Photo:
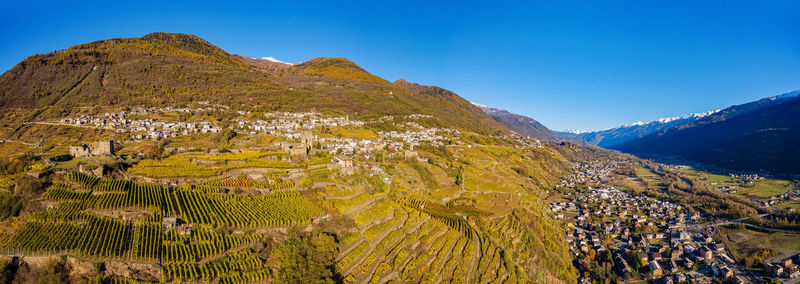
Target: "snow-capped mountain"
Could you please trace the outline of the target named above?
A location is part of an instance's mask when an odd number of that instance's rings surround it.
[[[693,122],[718,112],[720,110],[715,110],[706,112],[690,114],[685,116],[667,117],[648,122],[637,122],[613,128],[589,132],[590,131],[572,130],[558,131],[557,134],[566,137],[574,138],[598,145],[602,147],[610,147],[652,134],[674,126]]]
[[[577,135],[585,133],[588,133],[589,131],[582,130],[576,129],[567,129],[559,132],[566,133]]]
[[[797,161],[800,156],[800,150],[797,146],[800,137],[800,90],[777,96],[773,96],[743,104],[732,106],[709,115],[659,131],[637,139],[611,146],[610,148],[637,155],[678,157],[687,160],[734,170],[763,171],[796,176],[800,175],[800,165]]]
[[[622,126],[623,127],[642,126],[650,124],[667,124],[671,122],[683,120],[688,120],[693,119],[695,120],[715,113],[720,111],[719,109],[701,113],[695,113],[683,116],[670,117],[662,118],[649,122],[644,122],[640,121]]]
[[[272,62],[284,64],[289,65],[294,65],[293,63],[289,63],[287,62],[281,61],[273,57],[263,57],[259,59],[271,61]]]

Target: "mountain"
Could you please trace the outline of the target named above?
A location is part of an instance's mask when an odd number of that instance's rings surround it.
[[[610,147],[626,152],[639,154],[675,156],[697,162],[716,165],[727,169],[752,171],[760,170],[793,175],[800,174],[800,150],[797,146],[800,139],[800,92],[796,91],[728,108],[692,122],[679,125],[630,141]]]
[[[247,64],[251,67],[267,73],[279,73],[283,72],[289,68],[293,64],[289,64],[274,60],[271,60],[267,58],[260,58],[262,59],[248,57],[243,55],[233,55]]]
[[[509,112],[508,111],[474,103],[478,107],[498,122],[519,133],[525,135],[545,141],[558,142],[566,140],[558,135],[537,121],[532,118]]]
[[[313,76],[319,76],[342,80],[350,80],[355,81],[376,83],[389,84],[389,82],[379,77],[372,75],[348,59],[342,58],[329,58],[319,57],[299,64],[293,65],[291,69],[293,74],[297,74]]]
[[[286,111],[300,111],[319,110],[335,114],[346,114],[354,118],[372,119],[387,115],[400,116],[418,113],[433,116],[428,123],[459,128],[479,133],[493,133],[507,131],[505,127],[456,94],[437,87],[428,86],[408,89],[371,74],[350,60],[342,58],[315,58],[305,62],[289,65],[267,59],[256,59],[239,55],[233,55],[196,36],[171,33],[152,33],[141,37],[111,39],[76,45],[63,50],[30,56],[0,76],[0,111],[0,120],[4,123],[20,123],[58,118],[80,111],[84,107],[127,107],[178,106],[200,101],[225,105],[236,109],[253,110],[261,107]]]
[[[453,282],[575,283],[577,276],[565,229],[542,197],[574,169],[574,161],[587,159],[599,153],[570,143],[539,145],[504,135],[511,129],[460,96],[446,89],[398,80],[393,83],[372,74],[346,58],[319,58],[296,64],[231,54],[194,35],[156,33],[137,38],[102,40],[28,58],[0,76],[0,199],[11,213],[0,217],[0,248],[52,256],[57,263],[34,270],[12,268],[15,282],[46,282],[39,270],[60,266],[53,272],[80,283],[86,276],[99,281],[291,283],[362,283],[377,279],[404,283]],[[90,262],[67,264],[65,254],[96,261],[121,261],[127,264],[112,276],[72,267],[92,267]],[[530,119],[515,117],[531,128],[544,127]],[[30,260],[22,256],[10,266]]]
[[[717,112],[716,110],[703,113],[691,114],[685,116],[664,118],[649,122],[638,122],[614,128],[589,132],[590,131],[571,130],[554,132],[564,137],[574,138],[606,148],[611,147],[636,139],[679,125],[690,123]]]

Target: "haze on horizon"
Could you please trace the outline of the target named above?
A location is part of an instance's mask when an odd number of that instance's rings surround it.
[[[116,37],[137,37],[155,31],[179,32],[197,35],[230,52],[258,58],[271,57],[287,62],[301,62],[319,56],[348,58],[372,73],[391,81],[401,78],[426,85],[436,85],[454,91],[468,100],[528,116],[555,130],[569,129],[596,130],[642,121],[708,111],[800,89],[800,37],[796,37],[800,23],[800,3],[793,1],[707,1],[672,1],[668,3],[613,2],[500,4],[487,2],[465,4],[460,2],[438,3],[396,1],[388,3],[357,2],[339,3],[317,2],[289,3],[285,1],[237,3],[220,6],[214,2],[145,3],[134,6],[105,2],[86,5],[39,1],[34,3],[9,2],[0,14],[0,36],[4,43],[0,49],[0,69],[7,70],[28,56],[66,48],[76,44]]]

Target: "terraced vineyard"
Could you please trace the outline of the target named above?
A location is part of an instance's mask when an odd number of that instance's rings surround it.
[[[346,283],[382,283],[389,281],[412,283],[425,282],[508,282],[512,283],[530,281],[525,274],[517,275],[519,267],[511,261],[502,257],[506,253],[475,229],[465,220],[453,214],[446,214],[447,207],[411,198],[404,198],[394,201],[383,195],[372,195],[365,193],[351,193],[349,196],[332,192],[331,197],[335,206],[342,212],[351,212],[360,232],[349,237],[343,242],[337,262],[337,267],[341,272]],[[436,215],[428,214],[437,210],[442,210]]]
[[[0,177],[0,189],[9,189],[13,188],[14,184],[13,180],[9,179],[11,178],[4,177]]]
[[[313,160],[303,164],[295,165],[291,164],[285,160],[268,159],[267,157],[277,156],[281,157],[279,152],[242,151],[238,153],[228,153],[216,155],[174,155],[162,160],[145,160],[140,162],[130,169],[129,173],[136,175],[154,178],[191,178],[214,177],[231,170],[249,168],[271,168],[275,169],[300,168],[315,164],[322,162],[329,162],[329,158],[323,156],[318,160]],[[204,163],[203,161],[209,162],[212,164]]]
[[[93,259],[114,259],[161,264],[163,281],[216,281],[220,283],[243,283],[270,279],[271,275],[265,261],[254,254],[250,247],[261,238],[259,234],[213,230],[219,227],[256,229],[310,224],[312,219],[326,214],[321,207],[306,199],[297,191],[287,190],[261,195],[240,195],[229,193],[223,188],[207,184],[171,187],[158,184],[98,178],[75,172],[64,175],[64,180],[55,180],[43,195],[44,199],[58,203],[55,208],[33,214],[12,234],[0,240],[3,250],[21,254],[67,254]],[[129,221],[93,213],[112,209],[137,210],[148,214],[145,218]]]

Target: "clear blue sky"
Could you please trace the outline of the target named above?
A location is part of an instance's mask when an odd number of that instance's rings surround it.
[[[800,1],[686,1],[586,1],[510,2],[506,4],[427,1],[329,1],[298,3],[291,1],[239,3],[210,2],[116,3],[121,1],[83,2],[10,1],[4,4],[0,16],[0,69],[7,70],[29,55],[63,49],[75,44],[114,37],[135,37],[156,31],[178,32],[198,35],[230,52],[255,57],[272,56],[288,62],[299,62],[320,56],[349,58],[372,73],[392,81],[399,78],[452,90],[469,100],[530,116],[553,129],[573,128],[591,130],[726,107],[800,88]]]

